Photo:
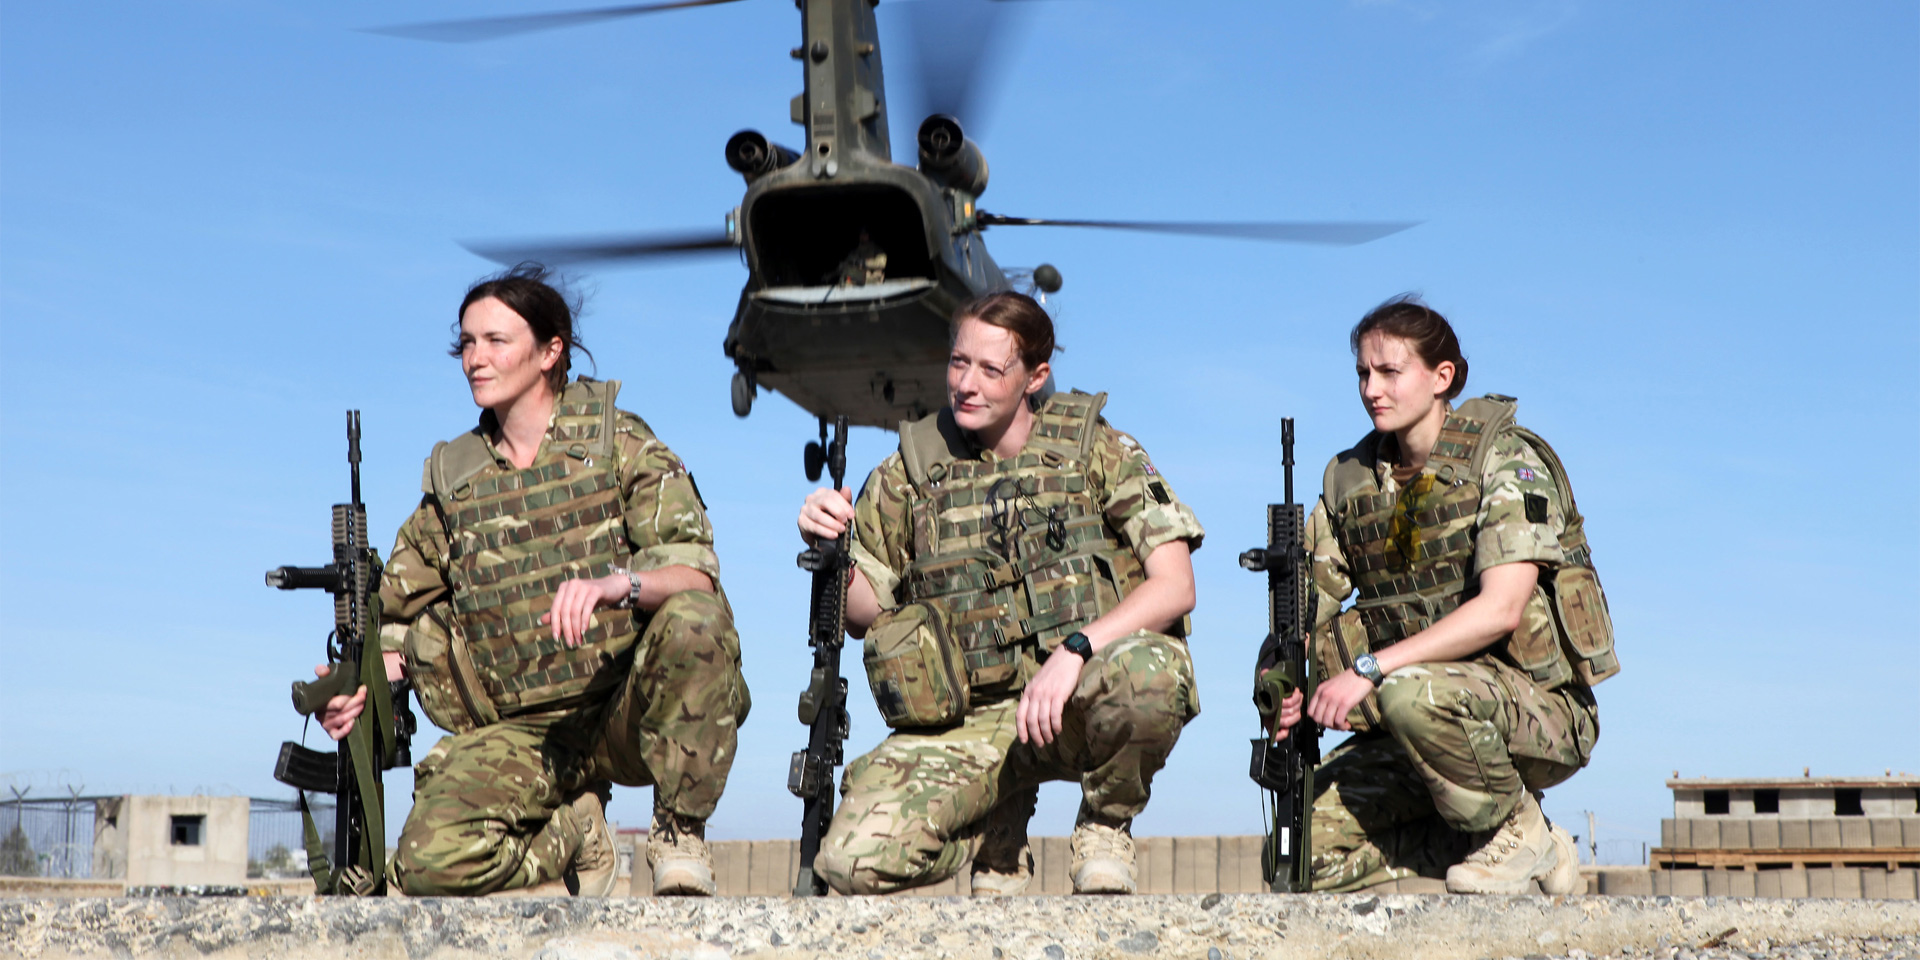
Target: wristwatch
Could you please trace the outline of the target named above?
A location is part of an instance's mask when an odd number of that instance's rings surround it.
[[[1090,661],[1093,651],[1089,639],[1081,632],[1076,631],[1061,641],[1056,649],[1062,649],[1079,656],[1083,661]]]
[[[1363,653],[1354,659],[1353,669],[1355,673],[1368,680],[1377,688],[1384,682],[1385,676],[1380,669],[1377,660],[1369,653]]]
[[[638,574],[626,568],[615,566],[610,568],[610,573],[623,575],[628,579],[630,588],[627,597],[617,605],[617,609],[638,609],[642,582]]]

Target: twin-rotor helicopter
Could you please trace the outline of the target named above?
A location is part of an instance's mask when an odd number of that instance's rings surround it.
[[[803,149],[784,147],[758,131],[742,130],[725,142],[724,159],[746,182],[746,192],[719,230],[645,234],[587,240],[468,244],[474,252],[505,264],[530,259],[556,266],[707,254],[742,256],[749,273],[722,347],[734,364],[732,410],[745,418],[761,389],[779,392],[820,419],[821,440],[805,447],[808,480],[817,480],[825,458],[826,425],[834,418],[889,429],[943,406],[951,314],[957,306],[986,293],[1014,288],[1044,296],[1061,289],[1060,272],[1046,263],[1028,270],[1002,269],[989,254],[983,234],[998,226],[1071,226],[1339,245],[1364,243],[1415,225],[1403,222],[1170,222],[1042,219],[996,214],[978,206],[988,184],[988,161],[960,124],[990,31],[918,30],[924,102],[935,108],[918,126],[916,165],[893,162],[875,0],[797,0],[802,42],[790,54],[803,65],[804,91],[790,101],[790,118],[804,129]],[[584,10],[384,28],[374,32],[418,39],[461,42],[736,0],[677,0]],[[923,7],[943,3],[978,26],[993,15],[991,0],[899,0]],[[943,73],[925,69],[935,62],[956,65]]]

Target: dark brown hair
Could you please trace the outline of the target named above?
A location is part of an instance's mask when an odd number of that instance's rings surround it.
[[[982,296],[960,307],[953,315],[952,330],[957,331],[962,320],[973,319],[1009,331],[1015,338],[1019,356],[1030,372],[1049,360],[1058,349],[1055,342],[1053,321],[1043,308],[1031,297],[1016,292],[1004,291]]]
[[[470,287],[462,301],[453,326],[454,342],[448,353],[456,358],[462,354],[460,320],[469,306],[485,298],[495,298],[528,323],[537,346],[542,347],[556,339],[562,340],[565,348],[553,368],[547,371],[547,381],[557,394],[564,388],[570,372],[572,352],[578,351],[592,361],[592,355],[579,338],[576,323],[583,305],[579,296],[564,293],[555,285],[558,281],[547,267],[535,261],[525,261],[508,270],[485,278]]]
[[[1456,372],[1445,398],[1451,401],[1464,390],[1468,376],[1468,362],[1463,354],[1456,334],[1446,319],[1421,301],[1417,294],[1407,293],[1389,299],[1365,315],[1350,333],[1350,348],[1357,358],[1364,336],[1374,333],[1404,339],[1431,370],[1443,363],[1452,363]]]

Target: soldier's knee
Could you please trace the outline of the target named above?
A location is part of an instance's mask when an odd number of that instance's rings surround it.
[[[1411,675],[1398,673],[1387,678],[1376,694],[1383,720],[1388,728],[1406,731],[1421,729],[1448,713],[1447,699],[1436,691],[1432,676],[1424,671],[1415,671]]]
[[[844,895],[871,893],[870,889],[856,889],[863,885],[870,885],[872,881],[871,872],[858,870],[850,858],[841,850],[823,847],[817,854],[814,865],[815,872],[834,892]]]
[[[1104,712],[1121,711],[1142,722],[1173,716],[1183,723],[1198,713],[1191,666],[1180,641],[1164,635],[1142,631],[1117,641],[1103,650],[1097,679],[1084,676],[1079,694],[1090,707]]]
[[[720,667],[723,659],[729,666],[737,657],[737,641],[731,618],[716,594],[698,590],[687,590],[669,596],[652,614],[645,633],[645,641],[653,651],[653,656],[675,658],[691,657]]]

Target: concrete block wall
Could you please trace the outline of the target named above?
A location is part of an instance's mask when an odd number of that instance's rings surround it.
[[[1731,896],[1735,897],[1920,900],[1920,869],[1906,868],[1890,870],[1877,867],[1797,867],[1792,869],[1764,870],[1651,870],[1652,894],[1666,896]]]
[[[1260,867],[1262,837],[1257,836],[1136,838],[1136,873],[1142,894],[1264,893]],[[791,885],[798,869],[798,843],[794,840],[716,841],[712,843],[718,892],[722,896],[783,896],[791,893]],[[1035,837],[1030,844],[1034,858],[1034,879],[1026,891],[1031,895],[1064,895],[1073,892],[1069,875],[1070,851],[1066,837]],[[964,896],[971,895],[969,863],[952,879],[910,892],[917,896]],[[652,876],[642,855],[634,858],[631,876],[631,896],[650,896]]]
[[[1730,850],[1824,849],[1920,849],[1920,816],[1890,817],[1855,817],[1793,818],[1751,818],[1727,817],[1673,818],[1661,820],[1661,847],[1671,849]]]
[[[1836,816],[1835,785],[1782,786],[1773,788],[1778,794],[1778,816],[1807,818]],[[1895,817],[1920,815],[1920,792],[1909,786],[1860,786],[1861,807],[1865,815],[1871,817]],[[1706,796],[1710,788],[1696,787],[1676,787],[1673,792],[1675,817],[1683,819],[1706,817]],[[1754,787],[1731,787],[1713,791],[1727,794],[1728,810],[1723,816],[1739,817],[1774,816],[1755,812]]]

